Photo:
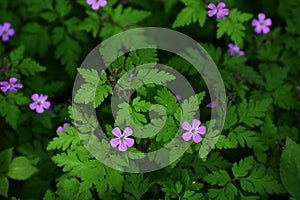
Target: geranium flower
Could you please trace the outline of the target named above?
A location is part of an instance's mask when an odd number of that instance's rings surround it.
[[[0,37],[2,37],[2,41],[7,42],[9,39],[9,37],[14,36],[15,33],[13,28],[9,28],[11,27],[11,24],[9,22],[5,22],[2,26],[2,24],[0,24]]]
[[[37,113],[43,113],[44,111],[44,109],[49,109],[51,105],[49,101],[45,101],[48,99],[48,96],[43,94],[39,95],[35,93],[35,94],[32,95],[31,98],[34,102],[29,105],[30,109],[32,110],[36,110]]]
[[[107,2],[106,0],[86,0],[87,4],[92,6],[93,11],[94,10],[98,10],[101,6],[102,7],[106,6]]]
[[[207,11],[207,13],[209,17],[214,17],[212,16],[217,15],[217,18],[223,18],[228,15],[229,15],[229,9],[225,8],[226,6],[227,5],[223,2],[219,2],[217,5],[217,7],[215,4],[211,3],[208,5],[209,10],[210,9],[212,10]]]
[[[200,126],[201,123],[200,120],[196,119],[194,119],[192,123],[192,127],[188,122],[184,122],[182,125],[182,128],[188,132],[183,133],[182,138],[182,139],[186,141],[190,141],[192,137],[195,143],[197,143],[201,142],[202,138],[199,134],[205,134],[206,132],[206,127],[204,126]]]
[[[0,88],[3,93],[4,91],[4,93],[8,91],[12,93],[12,92],[16,92],[17,90],[17,88],[23,88],[23,84],[17,84],[15,83],[19,80],[18,79],[13,77],[9,79],[9,82],[5,81],[2,81],[0,82],[1,88]]]
[[[228,46],[228,51],[231,56],[233,56],[236,52],[238,55],[238,57],[240,57],[245,55],[244,51],[241,51],[239,46],[237,45],[235,45],[231,43],[229,43]]]
[[[123,134],[120,129],[120,128],[117,127],[113,129],[112,132],[118,138],[114,138],[110,140],[110,143],[112,147],[116,147],[118,146],[119,151],[121,151],[123,152],[127,150],[127,146],[132,147],[134,144],[134,139],[130,138],[128,138],[131,134],[132,136],[132,129],[128,127],[125,128]]]
[[[70,126],[70,123],[64,123],[63,126],[58,126],[58,129],[57,127],[56,132],[65,132],[64,127],[66,126]]]
[[[259,13],[258,16],[258,21],[257,19],[253,19],[251,23],[253,27],[255,27],[254,31],[258,34],[261,34],[262,31],[264,34],[267,34],[270,30],[269,26],[273,25],[272,24],[272,20],[269,18],[266,19],[266,15],[263,13]]]
[[[216,107],[216,103],[217,102],[214,101],[210,102],[210,103],[206,105],[206,107],[211,108],[215,108]]]

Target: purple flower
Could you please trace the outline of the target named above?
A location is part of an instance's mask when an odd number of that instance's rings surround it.
[[[228,51],[232,57],[236,52],[238,55],[238,57],[244,56],[245,55],[244,51],[241,51],[238,45],[235,45],[231,43],[229,43],[228,46]]]
[[[39,95],[35,93],[35,94],[32,95],[31,98],[34,102],[29,105],[30,109],[32,110],[36,110],[37,113],[43,113],[44,111],[44,109],[49,109],[51,104],[50,103],[49,101],[45,101],[48,99],[48,96],[43,94],[42,93],[39,97]]]
[[[70,126],[70,123],[64,123],[63,126],[58,126],[58,129],[57,127],[56,132],[65,132],[64,127],[66,126]]]
[[[218,19],[223,18],[228,15],[229,15],[229,9],[225,8],[226,6],[227,5],[223,2],[219,2],[217,5],[217,7],[215,4],[211,3],[208,5],[209,10],[210,9],[212,10],[207,11],[208,16],[211,17],[215,15],[216,14]]]
[[[213,101],[212,102],[206,105],[206,107],[211,108],[215,108],[216,107],[216,103],[217,102]]]
[[[258,16],[258,21],[257,19],[253,19],[252,22],[252,26],[256,28],[254,30],[257,34],[261,34],[262,31],[265,34],[267,34],[270,30],[269,26],[273,25],[272,24],[272,20],[269,18],[266,19],[266,15],[263,13],[259,13]]]
[[[110,140],[110,143],[112,147],[114,147],[118,146],[119,151],[123,151],[123,152],[127,150],[127,146],[132,147],[134,144],[134,139],[130,138],[127,137],[131,135],[132,135],[132,129],[128,127],[125,128],[123,134],[122,133],[120,129],[120,128],[117,127],[113,129],[112,132],[118,138],[114,138]]]
[[[106,0],[86,0],[86,2],[88,5],[92,5],[92,9],[94,10],[98,10],[101,6],[102,7],[106,6],[107,2]]]
[[[4,92],[4,93],[8,91],[12,93],[12,92],[16,92],[18,87],[19,89],[23,88],[23,84],[17,84],[15,83],[19,80],[18,79],[13,77],[9,79],[9,82],[5,81],[1,81],[0,83],[2,92]]]
[[[194,119],[192,123],[192,127],[188,122],[184,122],[182,125],[182,128],[188,132],[183,133],[182,138],[186,141],[190,141],[193,136],[193,142],[197,143],[201,142],[202,138],[199,134],[205,134],[206,132],[206,127],[204,126],[200,126],[201,122],[197,119]]]
[[[176,100],[179,102],[181,100],[181,96],[176,94],[177,93],[175,93],[171,91],[171,93],[174,97],[175,95]]]
[[[2,41],[6,42],[8,41],[10,36],[14,36],[15,33],[13,28],[9,28],[11,27],[11,24],[9,22],[5,22],[2,26],[2,24],[0,24],[0,37],[2,37]]]

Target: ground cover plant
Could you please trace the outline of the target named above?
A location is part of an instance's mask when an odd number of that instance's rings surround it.
[[[290,0],[247,1],[243,0],[151,0],[0,0],[0,199],[42,199],[46,200],[93,199],[113,200],[117,199],[136,200],[144,199],[217,200],[300,199],[300,143],[299,139],[300,115],[300,1]],[[83,66],[85,59],[94,48],[101,53],[97,45],[115,35],[139,27],[157,27],[177,31],[194,39],[209,55],[198,55],[189,48],[188,53],[195,61],[203,59],[214,62],[222,78],[226,91],[226,100],[214,99],[209,86],[193,65],[182,57],[158,48],[135,49],[117,57],[109,58],[115,52],[111,49],[102,56],[111,61],[103,70]],[[166,86],[178,79],[179,75],[173,75],[174,70],[188,81],[195,92],[192,96],[187,92],[177,93]],[[165,149],[169,147],[167,156],[151,156],[153,152]],[[214,112],[224,114],[224,122],[211,118]],[[118,99],[116,105],[110,106],[116,94],[129,100]],[[142,42],[143,38],[136,37],[126,45]],[[150,162],[136,164],[131,160],[146,159]],[[209,128],[222,124],[218,134]],[[180,41],[173,41],[171,46],[178,46]],[[153,170],[143,171],[147,166],[153,166]],[[93,109],[94,116],[84,111]],[[160,63],[170,68],[158,67]],[[119,43],[109,44],[116,48]]]

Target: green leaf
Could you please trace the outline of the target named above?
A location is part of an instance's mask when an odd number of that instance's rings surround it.
[[[55,195],[52,191],[48,190],[47,190],[43,198],[43,200],[55,200]]]
[[[17,66],[17,65],[21,59],[22,59],[24,55],[23,55],[25,50],[25,46],[23,45],[21,46],[20,46],[12,51],[9,55],[11,62],[11,63],[13,66]]]
[[[212,174],[209,174],[203,178],[203,180],[211,184],[212,185],[224,186],[231,181],[229,174],[224,170],[220,170],[212,172]]]
[[[177,17],[172,26],[174,28],[191,25],[189,24],[194,23],[198,22],[201,27],[203,27],[205,23],[207,17],[206,6],[203,2],[194,0],[182,0],[182,1],[186,6],[177,16]]]
[[[237,178],[246,177],[249,173],[250,169],[254,168],[253,167],[254,162],[254,158],[252,157],[248,157],[243,160],[240,160],[239,163],[240,164],[234,163],[232,167],[232,172],[235,178]]]
[[[7,176],[13,179],[18,180],[25,180],[29,178],[34,174],[38,172],[38,169],[32,165],[30,161],[25,157],[21,157],[23,156],[13,159],[9,167],[9,170]]]
[[[9,149],[4,150],[0,152],[0,177],[5,175],[6,177],[6,174],[8,171],[10,163],[11,163],[12,157],[13,148],[9,148]]]
[[[0,195],[1,195],[8,198],[9,182],[7,178],[5,177],[0,177]]]
[[[34,75],[39,72],[42,72],[46,70],[47,69],[36,62],[29,58],[26,58],[15,68],[18,69],[23,75],[27,76]]]
[[[260,119],[258,118],[261,118],[265,116],[265,113],[268,109],[271,103],[271,99],[270,98],[266,98],[266,99],[260,101],[256,101],[256,103],[254,103],[253,99],[250,99],[249,103],[245,100],[238,106],[239,122],[240,123],[244,123],[249,126],[252,127],[260,125],[264,124],[262,123],[264,122]]]
[[[143,174],[130,174],[126,176],[125,175],[124,190],[127,192],[131,194],[135,197],[136,200],[140,200],[145,193],[149,190],[149,182],[148,178],[143,179]]]
[[[227,34],[235,44],[242,48],[243,46],[243,39],[245,36],[245,31],[246,29],[243,23],[249,21],[253,16],[252,14],[244,13],[240,12],[235,8],[230,10],[230,15],[222,19],[218,20],[217,28],[218,26],[217,33],[217,39],[221,38],[224,34]]]
[[[283,184],[289,193],[296,199],[300,199],[300,192],[299,188],[300,182],[300,145],[296,143],[292,140],[289,138],[287,138],[285,146],[286,147],[282,154],[280,164],[280,176]]]

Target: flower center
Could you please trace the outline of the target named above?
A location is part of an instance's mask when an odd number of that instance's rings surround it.
[[[7,30],[3,30],[3,35],[6,35],[7,34]]]
[[[263,22],[259,22],[259,25],[263,27],[264,25],[264,23]]]
[[[120,139],[122,141],[126,140],[125,139],[124,136],[121,136]]]
[[[191,132],[194,133],[196,132],[195,129],[192,129]]]
[[[37,105],[41,106],[42,104],[43,103],[39,101],[38,100]]]

